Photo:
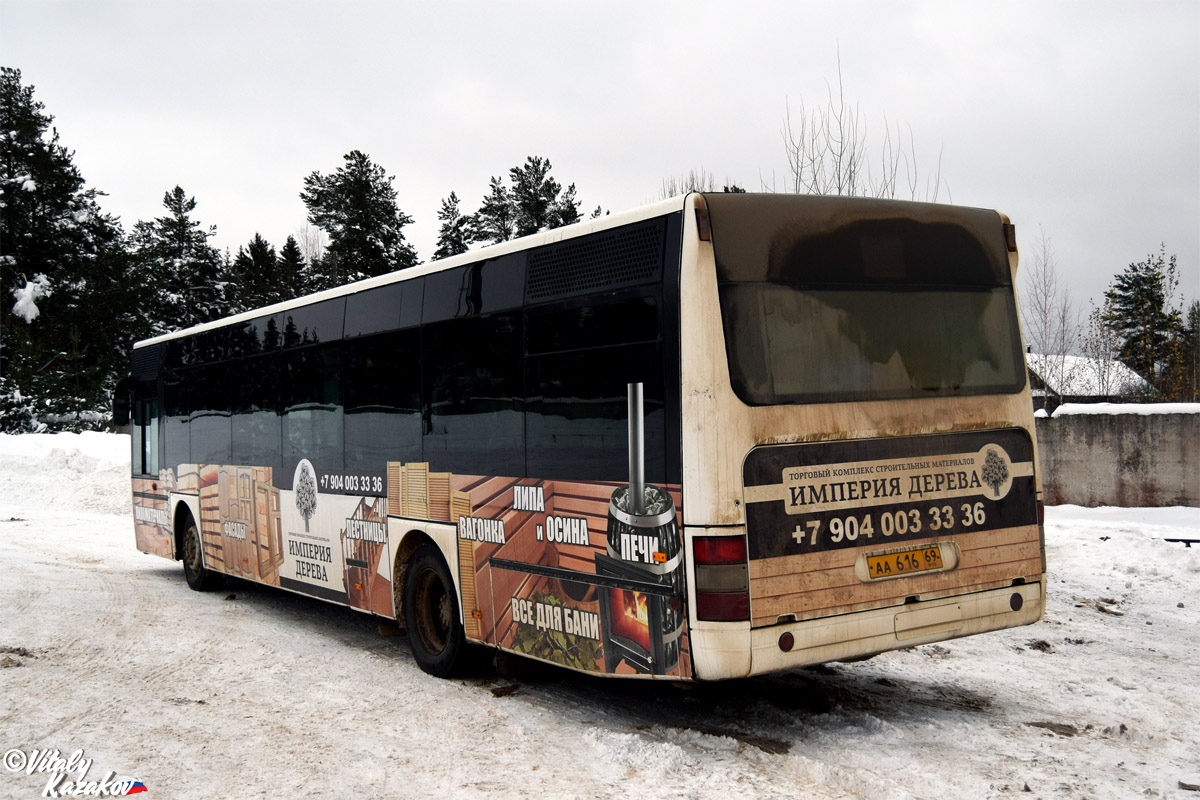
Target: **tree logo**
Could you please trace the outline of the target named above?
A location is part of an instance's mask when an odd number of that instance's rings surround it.
[[[980,475],[982,482],[991,487],[998,500],[1001,496],[1001,488],[1009,481],[1010,473],[1006,459],[997,454],[996,450],[988,447]]]
[[[310,521],[314,514],[317,506],[317,484],[314,467],[307,459],[302,459],[297,466],[294,478],[294,486],[296,507],[304,520],[306,533],[310,531]]]

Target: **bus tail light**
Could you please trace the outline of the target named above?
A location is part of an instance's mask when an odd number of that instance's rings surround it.
[[[744,621],[750,619],[749,587],[746,536],[739,535],[714,537],[702,536],[693,538],[697,619],[709,621]]]

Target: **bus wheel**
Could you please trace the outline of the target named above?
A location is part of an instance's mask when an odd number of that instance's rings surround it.
[[[204,568],[202,546],[200,535],[195,522],[189,517],[184,533],[183,559],[184,573],[190,588],[197,591],[206,591],[219,588],[223,581],[224,575]]]
[[[416,550],[406,570],[404,609],[406,631],[415,659],[422,670],[437,677],[448,677],[456,673],[465,644],[463,627],[458,615],[457,600],[451,575],[438,549],[433,544],[424,544]]]

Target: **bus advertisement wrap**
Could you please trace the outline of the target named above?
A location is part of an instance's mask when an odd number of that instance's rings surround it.
[[[869,543],[880,544],[1035,524],[1032,448],[1024,432],[1013,430],[862,442],[765,447],[754,450],[745,464],[747,517],[752,532],[750,558],[759,559],[857,547]]]
[[[611,530],[610,507],[614,493],[625,490],[625,483],[536,480],[430,472],[428,463],[388,463],[389,514],[442,521],[455,525],[464,621],[467,638],[587,672],[690,676],[686,639],[679,617],[682,564],[676,556],[671,564],[665,551],[679,552],[676,512],[681,501],[678,485],[660,490],[671,501],[671,542],[653,543]]]

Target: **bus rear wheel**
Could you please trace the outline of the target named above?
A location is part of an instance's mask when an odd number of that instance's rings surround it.
[[[463,627],[458,612],[458,604],[451,575],[438,549],[433,544],[424,544],[416,550],[406,570],[404,601],[404,614],[407,634],[415,660],[422,670],[437,677],[449,677],[458,671],[465,646]]]
[[[194,521],[189,517],[183,535],[183,564],[185,577],[190,588],[197,591],[207,591],[219,588],[223,582],[224,576],[208,569],[204,566],[202,544],[198,529]]]

